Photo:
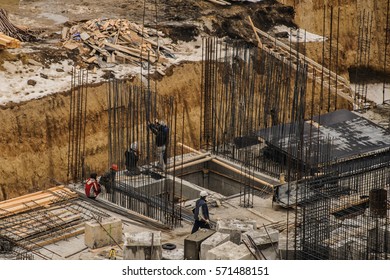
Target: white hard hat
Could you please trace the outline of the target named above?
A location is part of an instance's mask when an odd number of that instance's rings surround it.
[[[208,193],[207,192],[203,190],[203,191],[200,192],[200,197],[204,197],[208,196]]]
[[[131,144],[131,149],[136,150],[138,150],[138,144],[139,143],[135,142]]]

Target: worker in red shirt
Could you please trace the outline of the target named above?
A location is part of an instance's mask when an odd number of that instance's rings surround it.
[[[88,178],[85,184],[85,193],[88,198],[95,199],[99,195],[101,191],[101,187],[97,180],[97,174],[95,173],[91,173],[89,180]]]

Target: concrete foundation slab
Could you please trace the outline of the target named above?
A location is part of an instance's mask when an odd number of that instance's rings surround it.
[[[161,231],[146,231],[144,232],[125,232],[125,239],[123,251],[123,259],[128,260],[159,260],[162,258]]]
[[[228,241],[208,251],[206,255],[206,259],[209,260],[254,260],[254,258],[252,254],[247,248],[244,244],[238,245],[230,241]]]
[[[85,245],[92,249],[99,248],[110,245],[114,245],[122,242],[122,223],[120,219],[115,218],[111,217],[111,218],[106,219],[99,223],[96,221],[90,221],[85,224]]]
[[[200,256],[200,260],[206,260],[206,256],[208,251],[212,249],[221,244],[230,240],[230,235],[228,234],[223,233],[219,232],[217,232],[205,240],[201,243]]]

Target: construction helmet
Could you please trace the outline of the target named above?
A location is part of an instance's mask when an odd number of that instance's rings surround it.
[[[118,171],[119,169],[117,165],[116,164],[112,164],[111,167],[112,170]]]
[[[203,190],[203,191],[200,192],[200,197],[204,197],[208,196],[208,193],[207,192]]]

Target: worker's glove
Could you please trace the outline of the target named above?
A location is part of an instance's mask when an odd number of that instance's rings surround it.
[[[206,224],[209,224],[211,222],[208,220],[209,219],[205,220]]]

